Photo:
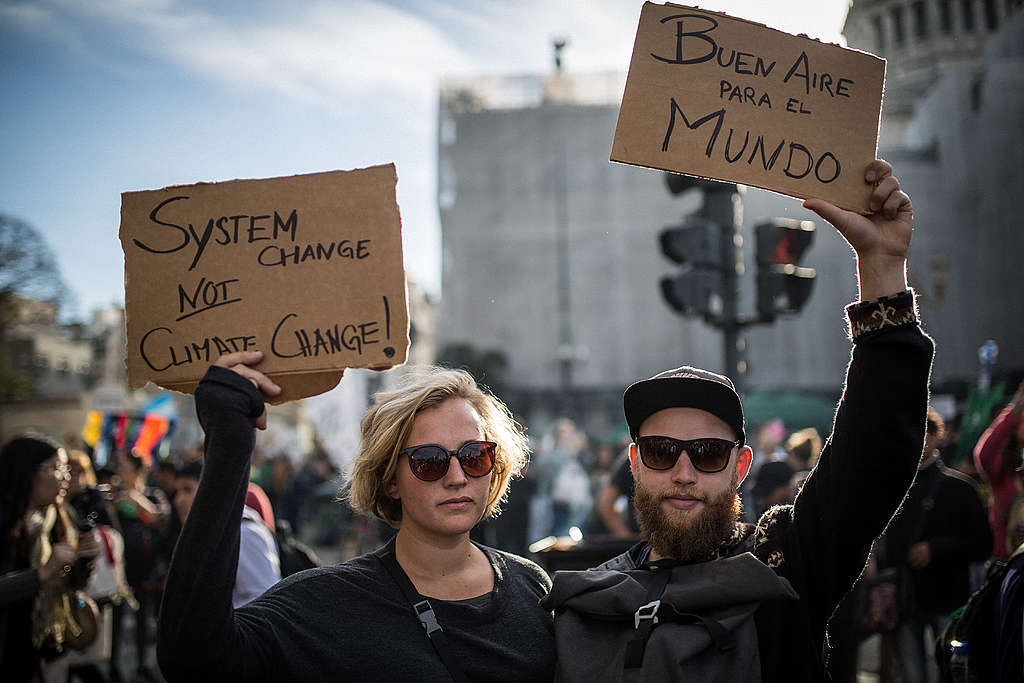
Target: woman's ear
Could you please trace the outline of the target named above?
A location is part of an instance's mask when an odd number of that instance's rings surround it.
[[[396,478],[393,477],[385,486],[385,491],[388,496],[395,500],[399,500],[398,487],[397,483]]]

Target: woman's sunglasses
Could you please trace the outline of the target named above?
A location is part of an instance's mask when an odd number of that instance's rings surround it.
[[[733,449],[741,443],[719,438],[703,438],[688,440],[680,440],[665,436],[642,436],[637,441],[641,460],[646,467],[656,470],[672,470],[683,451],[687,453],[694,468],[702,473],[714,473],[722,471],[728,464]]]
[[[408,455],[410,468],[415,477],[423,481],[428,482],[439,480],[447,473],[452,456],[457,457],[460,465],[467,476],[477,478],[482,477],[490,473],[494,467],[496,443],[487,441],[467,441],[459,449],[450,451],[437,444],[423,444],[404,449],[402,452]]]

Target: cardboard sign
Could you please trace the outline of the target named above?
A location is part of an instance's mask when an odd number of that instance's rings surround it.
[[[867,213],[871,189],[862,179],[866,167],[875,158],[886,61],[870,54],[796,36],[719,13],[672,4],[658,5],[648,2],[643,6],[611,153],[610,160],[760,187],[801,198],[821,198],[849,210]]]
[[[224,353],[257,349],[265,354],[258,368],[283,388],[276,403],[322,393],[337,384],[345,367],[389,368],[404,363],[409,345],[407,309],[395,167],[391,164],[352,171],[338,171],[280,178],[168,187],[160,190],[122,193],[120,238],[125,255],[128,382],[134,389],[148,380],[169,389],[191,393],[211,363]]]

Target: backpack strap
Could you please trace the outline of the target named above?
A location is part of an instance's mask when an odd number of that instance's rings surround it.
[[[653,574],[655,578],[647,593],[648,602],[637,609],[634,615],[634,636],[627,644],[625,654],[624,667],[628,669],[641,667],[647,642],[653,629],[659,622],[659,612],[661,608],[661,598],[671,576],[671,566],[660,569]]]
[[[462,669],[453,657],[449,643],[432,607],[427,599],[418,592],[395,558],[395,536],[386,544],[374,552],[400,589],[412,608],[414,613],[424,629],[432,644],[455,683],[464,683],[468,681]]]

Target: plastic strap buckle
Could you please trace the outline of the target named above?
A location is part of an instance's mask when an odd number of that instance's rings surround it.
[[[657,613],[660,606],[660,600],[654,600],[638,608],[634,615],[634,628],[639,629],[641,621],[645,621],[650,620],[650,626],[657,625],[658,621]]]
[[[413,605],[415,611],[421,623],[428,635],[433,633],[442,629],[430,604],[427,600],[423,600]]]

